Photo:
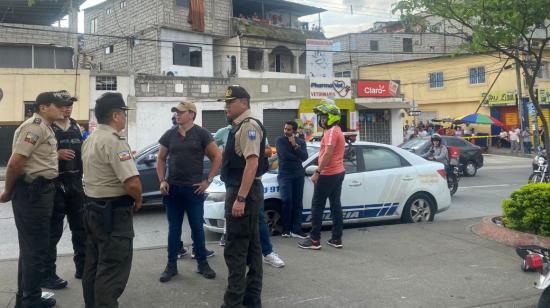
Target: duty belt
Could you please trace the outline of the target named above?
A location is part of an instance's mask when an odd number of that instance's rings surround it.
[[[103,230],[107,233],[111,233],[113,228],[113,209],[121,207],[129,207],[133,203],[133,199],[129,196],[120,196],[122,197],[106,198],[94,198],[88,197],[86,198],[85,207],[87,210],[91,210],[102,214],[103,218]]]

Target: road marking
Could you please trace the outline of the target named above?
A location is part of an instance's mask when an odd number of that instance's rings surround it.
[[[483,188],[500,187],[507,187],[512,185],[510,184],[499,184],[497,185],[487,185],[473,186],[463,187],[459,187],[459,189],[464,189],[479,188]]]
[[[516,159],[520,159],[531,160],[534,159],[530,157],[516,156],[505,155],[491,154],[483,154],[483,156],[500,157],[505,158]]]

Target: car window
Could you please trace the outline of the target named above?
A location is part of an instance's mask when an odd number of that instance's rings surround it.
[[[398,168],[406,165],[404,161],[401,156],[394,152],[388,149],[379,147],[365,147],[362,151],[365,167],[365,171],[383,170],[386,169]]]
[[[448,138],[447,141],[446,145],[448,146],[461,147],[466,147],[467,145],[463,140],[456,138]]]
[[[353,147],[346,147],[344,154],[344,163],[345,173],[347,174],[354,173],[358,172],[359,168],[358,169],[357,152],[357,148],[352,146]]]
[[[399,147],[404,149],[409,150],[413,149],[415,150],[421,147],[426,143],[428,139],[422,138],[414,138],[400,145]]]

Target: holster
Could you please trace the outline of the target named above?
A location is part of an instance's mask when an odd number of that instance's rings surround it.
[[[111,233],[113,229],[113,218],[112,203],[110,200],[102,201],[90,201],[88,200],[85,205],[87,209],[95,211],[102,214],[103,220],[103,230],[107,233]]]
[[[29,202],[33,203],[39,200],[42,189],[45,185],[52,183],[52,180],[49,180],[41,176],[34,178],[34,179],[26,174],[21,175],[21,181],[22,181],[28,185],[28,198]]]

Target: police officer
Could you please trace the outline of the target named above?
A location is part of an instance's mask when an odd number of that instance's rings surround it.
[[[80,127],[74,119],[70,118],[73,106],[71,103],[64,112],[64,119],[53,123],[52,127],[54,131],[58,144],[59,172],[59,176],[56,181],[56,193],[50,231],[50,243],[49,251],[46,257],[45,271],[46,275],[41,284],[42,288],[59,289],[66,287],[67,281],[58,277],[56,273],[56,261],[57,251],[56,247],[62,235],[65,214],[72,234],[72,241],[74,253],[73,259],[76,267],[75,278],[81,279],[83,274],[85,250],[85,232],[82,221],[83,201],[82,172],[81,147],[83,140]]]
[[[223,307],[261,307],[262,269],[262,253],[260,245],[258,217],[259,210],[263,203],[263,187],[261,181],[261,176],[265,170],[263,157],[265,145],[265,129],[259,120],[253,118],[250,109],[250,97],[246,90],[239,86],[229,86],[224,99],[227,116],[232,126],[223,155],[221,178],[225,183],[226,187],[225,213],[226,227],[226,241],[224,256],[228,269],[228,286],[225,293]],[[248,273],[245,272],[248,265]]]
[[[50,222],[54,205],[55,187],[53,181],[58,175],[57,142],[51,125],[54,121],[63,119],[63,109],[72,102],[71,97],[65,90],[55,92],[43,92],[37,96],[35,106],[36,113],[26,121],[14,132],[13,151],[7,166],[5,181],[5,190],[0,196],[0,202],[7,202],[12,200],[13,213],[18,233],[20,251],[18,269],[18,290],[16,296],[16,307],[50,307],[55,305],[55,298],[42,299],[40,283],[44,275],[44,258],[48,251],[50,227]]]
[[[132,206],[135,212],[141,208],[141,197],[142,189],[137,170],[128,143],[122,133],[125,127],[127,119],[127,109],[121,94],[109,92],[99,97],[96,102],[95,113],[98,123],[96,130],[83,143],[82,149],[84,193],[86,197],[84,215],[84,223],[86,231],[86,255],[84,273],[82,281],[84,299],[86,308],[104,307],[118,307],[118,299],[123,292],[129,277],[132,259],[133,240],[134,236]]]

